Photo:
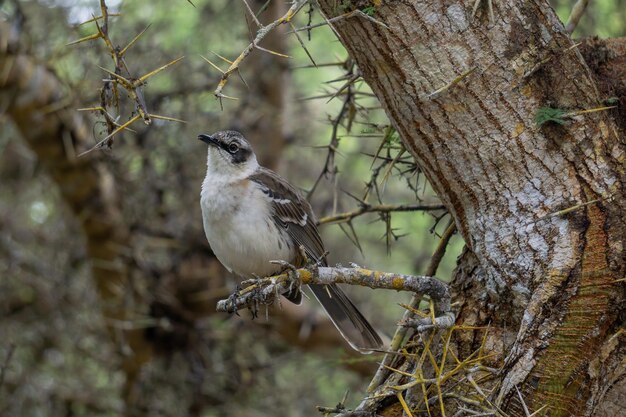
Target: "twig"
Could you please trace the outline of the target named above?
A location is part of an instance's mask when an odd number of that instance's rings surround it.
[[[565,29],[569,34],[573,33],[577,26],[581,18],[585,12],[589,2],[589,0],[578,0],[573,7],[565,27]]]
[[[431,99],[437,98],[443,93],[450,89],[454,86],[473,73],[479,67],[473,67],[456,77],[451,81],[444,86],[432,92],[425,97]]]
[[[361,203],[361,207],[351,211],[324,217],[318,220],[318,225],[326,224],[349,221],[357,217],[367,213],[372,213],[376,212],[381,213],[400,212],[423,211],[429,211],[444,210],[445,206],[441,204],[411,204],[389,205],[385,204],[377,205],[372,205],[365,203]]]
[[[429,264],[425,273],[429,276],[434,276],[445,253],[449,242],[456,229],[455,223],[451,222],[448,226],[432,256]],[[388,374],[386,367],[390,365],[394,356],[390,355],[386,355],[383,359],[375,375],[367,388],[367,392],[372,392],[381,385]],[[398,326],[390,344],[389,351],[397,351],[400,347],[407,333],[408,327]],[[410,308],[406,310],[401,322],[411,320],[415,314],[410,310],[415,310],[418,308],[422,298],[422,294],[418,293],[413,296],[410,304]]]
[[[495,21],[492,0],[486,0],[487,7],[489,15],[489,20],[492,25]],[[479,6],[482,4],[483,0],[475,0],[473,7],[472,14],[472,20],[475,16]]]
[[[255,17],[255,21],[258,22],[259,26],[256,36],[252,41],[239,55],[231,64],[228,69],[224,71],[218,84],[214,92],[215,96],[220,99],[225,98],[233,98],[223,94],[222,92],[227,83],[229,78],[232,73],[238,70],[241,64],[254,48],[271,53],[273,52],[259,46],[258,44],[272,31],[281,24],[290,22],[293,17],[308,0],[296,0],[284,15],[266,26],[261,25]]]
[[[323,22],[317,24],[305,26],[300,28],[294,29],[293,28],[292,32],[308,31],[312,29],[317,28],[331,24],[341,20],[351,18],[357,16],[364,18],[376,24],[386,28],[386,29],[390,29],[389,26],[382,22],[381,22],[366,14],[362,11],[357,9],[347,13],[328,19]]]
[[[248,0],[242,0],[247,10],[258,27],[262,27],[262,25],[255,14],[254,13],[251,8],[247,1]]]
[[[116,134],[126,129],[137,120],[142,119],[147,126],[152,123],[152,118],[173,121],[179,121],[178,119],[151,114],[147,109],[143,94],[142,87],[146,84],[146,80],[180,61],[182,57],[174,60],[148,73],[137,78],[132,77],[125,60],[126,53],[140,38],[148,30],[150,24],[138,34],[123,48],[115,46],[109,35],[108,18],[117,14],[110,14],[105,0],[100,0],[101,16],[93,16],[91,20],[81,23],[93,22],[98,32],[67,44],[72,45],[87,41],[102,39],[113,61],[114,67],[112,71],[105,68],[99,67],[112,77],[103,80],[100,96],[100,105],[88,109],[98,111],[104,118],[107,128],[107,136],[99,141],[97,145],[79,155],[84,155],[96,149],[106,146],[110,147]],[[121,125],[116,122],[119,116],[113,117],[108,109],[113,106],[119,114],[119,97],[118,86],[123,87],[135,104],[136,114],[125,123]]]
[[[322,178],[330,176],[330,180],[334,182],[334,178],[337,171],[337,168],[335,164],[335,156],[339,143],[339,128],[345,116],[350,114],[349,109],[352,104],[354,99],[351,86],[349,86],[346,91],[344,101],[338,115],[331,121],[332,127],[331,139],[329,145],[327,146],[328,151],[323,170],[317,178],[313,186],[307,194],[307,199],[310,199],[316,190]],[[353,69],[353,65],[348,69],[348,73],[351,73]],[[345,130],[350,130],[350,120]]]
[[[5,359],[1,367],[0,368],[0,388],[3,386],[6,373],[6,371],[12,358],[13,354],[15,350],[15,344],[11,343],[8,348],[8,350],[6,354]]]

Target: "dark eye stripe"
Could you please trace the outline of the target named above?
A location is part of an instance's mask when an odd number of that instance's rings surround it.
[[[250,154],[250,150],[244,148],[240,148],[238,152],[234,153],[231,153],[232,162],[235,164],[239,164],[245,162],[248,158]]]

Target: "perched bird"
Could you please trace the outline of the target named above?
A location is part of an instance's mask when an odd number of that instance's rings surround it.
[[[282,272],[282,266],[270,263],[271,260],[283,260],[297,267],[305,266],[299,248],[303,246],[306,257],[327,266],[324,247],[316,225],[316,219],[309,204],[294,187],[273,171],[260,166],[250,144],[238,131],[222,131],[210,135],[200,134],[198,139],[208,144],[207,171],[201,190],[201,205],[205,234],[216,257],[229,271],[243,277],[262,276],[271,276]],[[311,285],[310,288],[340,332],[353,348],[364,351],[381,348],[382,342],[378,334],[339,287],[335,285]],[[300,290],[283,294],[291,301],[299,305],[302,297]]]

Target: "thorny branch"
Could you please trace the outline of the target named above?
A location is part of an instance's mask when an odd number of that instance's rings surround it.
[[[441,204],[409,204],[391,205],[385,204],[373,205],[363,202],[360,207],[354,210],[324,217],[318,220],[318,225],[342,222],[346,222],[364,214],[371,213],[411,212],[414,211],[429,211],[446,210],[445,206]]]
[[[455,224],[451,221],[441,238],[439,243],[432,256],[426,271],[426,275],[434,276],[445,253],[449,242],[456,229]],[[393,354],[388,354],[383,359],[380,366],[368,387],[367,391],[372,392],[382,383],[389,373],[388,368],[394,358]],[[398,326],[390,344],[389,351],[396,352],[401,346],[406,336],[407,328],[403,326]],[[417,309],[422,299],[422,294],[419,293],[414,295],[401,321],[408,321],[413,319],[415,315],[415,309]]]
[[[256,49],[280,56],[286,57],[286,55],[271,51],[258,45],[264,38],[277,27],[285,23],[290,23],[292,19],[308,0],[296,0],[283,16],[267,25],[263,26],[258,20],[256,16],[252,11],[246,0],[243,0],[247,10],[259,28],[254,39],[250,43],[233,61],[224,60],[230,63],[229,67],[224,71],[210,61],[205,58],[211,65],[222,73],[221,78],[213,94],[221,100],[222,98],[231,99],[236,99],[221,93],[228,82],[229,78],[234,72],[238,72],[241,64],[252,51]]]
[[[306,26],[292,30],[293,33],[304,31],[309,31],[312,29],[322,27],[336,22],[341,20],[350,18],[355,17],[360,17],[370,21],[387,29],[390,27],[384,23],[377,20],[362,11],[362,10],[357,9],[350,12],[345,13],[341,15],[328,19],[323,22],[317,24],[311,25],[310,24]]]
[[[92,40],[102,39],[113,61],[114,67],[112,71],[102,67],[99,68],[111,77],[103,79],[103,85],[100,91],[100,106],[78,109],[80,111],[91,111],[98,112],[104,118],[108,134],[94,146],[77,156],[82,156],[96,149],[112,147],[114,136],[124,130],[130,130],[129,126],[140,119],[147,125],[151,124],[153,118],[168,121],[185,122],[178,119],[149,113],[145,101],[142,87],[146,84],[146,80],[180,61],[183,57],[174,60],[142,76],[133,78],[125,60],[126,53],[139,39],[145,33],[149,26],[137,35],[123,48],[115,46],[109,35],[109,17],[120,15],[109,13],[105,0],[100,0],[101,15],[80,24],[82,25],[93,22],[96,26],[97,32],[72,42],[67,45],[73,45]],[[119,90],[120,86],[125,90],[133,102],[136,114],[123,124],[117,123],[120,117]],[[112,115],[114,109],[117,116]]]
[[[465,359],[461,360],[456,355],[452,336],[456,332],[482,330],[487,334],[488,329],[471,326],[460,326],[454,325],[447,329],[441,337],[441,349],[433,349],[438,338],[435,332],[421,333],[420,341],[409,348],[393,353],[396,357],[407,359],[397,367],[383,365],[391,374],[381,386],[362,401],[355,410],[345,410],[345,407],[336,407],[336,411],[341,412],[334,417],[374,416],[379,407],[381,399],[387,397],[397,397],[405,416],[426,415],[433,415],[435,408],[439,408],[437,415],[446,416],[444,399],[454,399],[462,412],[454,415],[504,415],[496,404],[489,400],[491,392],[479,385],[497,377],[498,370],[484,365],[482,363],[492,355],[483,353],[487,338],[483,337],[481,345]]]
[[[351,128],[355,112],[350,110],[354,108],[354,103],[355,99],[353,93],[351,84],[347,86],[342,106],[336,117],[331,120],[332,130],[330,142],[327,146],[328,151],[322,172],[320,173],[313,186],[306,195],[309,200],[316,190],[321,180],[326,177],[333,183],[338,170],[335,164],[335,157],[338,150],[339,142],[339,128],[347,116],[345,129],[349,132]],[[354,63],[349,63],[348,74],[354,71]],[[333,208],[336,208],[336,196],[333,203]]]

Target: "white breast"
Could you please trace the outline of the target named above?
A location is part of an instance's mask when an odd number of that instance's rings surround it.
[[[255,183],[246,180],[229,183],[215,178],[202,184],[201,204],[205,234],[213,251],[222,264],[230,271],[248,277],[254,274],[262,277],[271,275],[280,271],[281,267],[269,263],[270,260],[279,260],[292,261],[295,256],[294,246],[284,230],[275,224],[270,213],[271,206],[268,198]]]

